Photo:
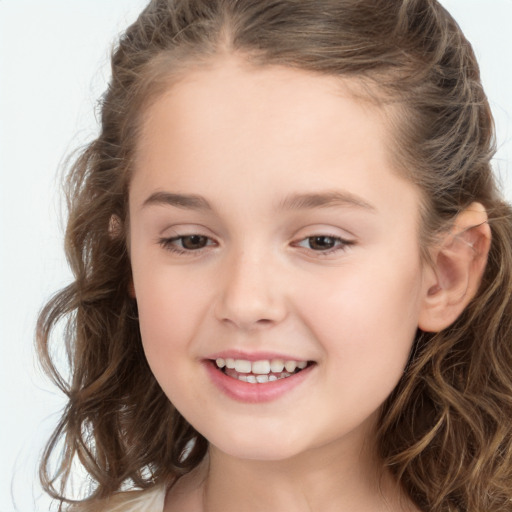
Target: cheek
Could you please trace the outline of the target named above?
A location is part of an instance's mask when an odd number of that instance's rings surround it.
[[[180,411],[185,412],[191,403],[205,407],[204,398],[197,388],[190,385],[190,379],[196,369],[194,338],[197,338],[198,320],[204,315],[203,306],[204,293],[186,279],[181,279],[171,273],[159,268],[158,272],[142,272],[135,281],[141,336],[145,355],[152,372],[169,399]]]
[[[343,371],[345,375],[350,375],[356,380],[360,380],[363,374],[368,378],[377,375],[388,375],[393,382],[401,374],[407,361],[417,328],[421,301],[421,269],[419,264],[409,262],[405,265],[398,262],[386,268],[382,258],[380,266],[354,265],[341,271],[338,279],[331,279],[328,283],[317,280],[314,286],[309,286],[310,293],[303,295],[300,307],[303,318],[322,346],[328,364],[332,363],[333,371]]]
[[[207,289],[200,287],[194,278],[175,272],[170,268],[166,269],[156,265],[150,271],[152,265],[143,266],[139,271],[135,267],[134,276],[134,281],[141,333],[143,344],[150,363],[161,358],[167,358],[170,354],[183,349],[194,336],[194,332],[198,325],[198,318],[202,317],[209,301],[207,294]]]

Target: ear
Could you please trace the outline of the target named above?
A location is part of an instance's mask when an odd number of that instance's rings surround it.
[[[431,252],[433,264],[426,272],[425,283],[425,293],[418,325],[421,330],[428,332],[439,332],[453,323],[462,312],[477,292],[485,269],[491,241],[491,231],[489,226],[487,213],[483,205],[475,202],[457,216],[452,230],[443,237],[440,243]]]
[[[116,214],[112,214],[109,220],[108,233],[110,238],[113,240],[117,238],[121,235],[123,228],[122,222],[120,217]]]

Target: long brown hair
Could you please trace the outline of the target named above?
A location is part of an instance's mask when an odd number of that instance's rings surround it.
[[[396,169],[423,190],[422,245],[448,226],[457,213],[476,200],[487,207],[492,234],[492,247],[479,293],[454,324],[438,334],[418,333],[404,377],[382,408],[378,436],[380,457],[420,509],[431,512],[494,511],[512,510],[512,211],[497,191],[490,164],[494,149],[493,122],[472,48],[451,16],[434,0],[153,0],[121,37],[112,55],[112,79],[102,100],[101,133],[83,152],[69,172],[67,183],[69,218],[66,235],[66,254],[76,280],[53,297],[40,314],[37,339],[43,365],[70,400],[43,457],[40,475],[46,491],[64,503],[72,462],[77,459],[87,471],[91,484],[88,503],[128,487],[144,489],[187,473],[203,459],[208,442],[187,423],[162,392],[146,363],[139,334],[136,302],[130,295],[130,266],[126,245],[127,197],[140,118],[146,106],[190,65],[200,65],[219,53],[237,53],[257,65],[281,65],[328,75],[357,78],[361,86],[360,95],[381,103],[391,102],[399,107],[400,117],[394,121]],[[50,338],[59,323],[65,322],[65,338],[69,359],[69,381],[62,376],[52,362]],[[193,446],[190,455],[183,457],[186,446]]]

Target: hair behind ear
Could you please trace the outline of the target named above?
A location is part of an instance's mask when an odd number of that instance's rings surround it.
[[[406,488],[415,489],[414,499],[420,508],[434,512],[476,510],[496,511],[510,509],[510,490],[512,486],[512,219],[512,207],[502,202],[488,212],[492,241],[479,289],[457,319],[440,332],[418,332],[411,358],[403,378],[382,409],[379,435],[381,455],[387,465]],[[432,485],[432,475],[437,475],[436,486]]]

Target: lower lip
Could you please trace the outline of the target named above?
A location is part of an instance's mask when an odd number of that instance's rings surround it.
[[[316,365],[310,365],[304,369],[288,377],[265,383],[248,383],[228,376],[217,367],[214,361],[208,360],[204,362],[206,369],[213,383],[226,395],[230,398],[240,402],[251,403],[257,403],[268,402],[279,398],[301,384],[310,374],[313,369]]]

